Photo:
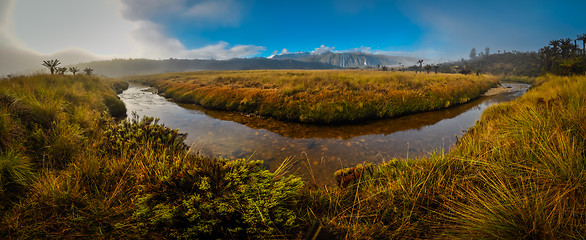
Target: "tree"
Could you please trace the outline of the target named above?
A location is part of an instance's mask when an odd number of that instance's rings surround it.
[[[433,67],[436,75],[438,72],[439,67],[440,69],[440,64],[434,64]]]
[[[69,70],[74,76],[78,71],[79,73],[79,68],[75,67],[71,67],[70,66]]]
[[[61,64],[61,63],[58,59],[55,59],[51,60],[47,60],[43,61],[42,67],[43,66],[47,67],[50,71],[52,75],[55,73],[57,66]]]
[[[424,60],[422,59],[420,59],[417,61],[419,65],[419,71],[422,72],[422,64]]]
[[[433,67],[430,65],[428,64],[424,66],[424,70],[425,69],[427,74],[429,74],[430,71]]]
[[[57,67],[56,70],[60,75],[64,75],[67,70],[67,68],[65,67]]]
[[[93,73],[93,69],[91,68],[86,68],[82,71],[84,71],[86,75],[91,76]]]
[[[489,56],[490,54],[490,49],[491,48],[487,47],[485,49],[485,56]]]
[[[476,50],[475,48],[472,48],[469,55],[470,59],[472,59],[476,58],[477,55]]]
[[[577,36],[578,38],[576,39],[582,41],[583,45],[582,52],[583,55],[586,55],[586,34],[582,34]]]

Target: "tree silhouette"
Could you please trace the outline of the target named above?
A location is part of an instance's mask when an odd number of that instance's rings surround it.
[[[471,48],[473,49],[471,50],[469,55],[470,59],[472,59],[476,58],[477,53],[476,55],[476,50],[475,48]]]
[[[67,68],[65,67],[57,67],[56,70],[60,75],[64,75],[67,70]]]
[[[419,71],[422,72],[422,64],[424,60],[422,59],[420,59],[417,61],[419,65]]]
[[[440,69],[440,64],[435,64],[433,65],[432,65],[434,69],[436,75],[438,72],[439,67]]]
[[[430,65],[428,64],[424,66],[424,70],[425,69],[427,74],[429,74],[430,71],[433,67]]]
[[[82,71],[84,71],[86,75],[91,76],[93,73],[93,69],[91,68],[86,68]]]
[[[55,59],[51,60],[47,60],[43,61],[42,67],[43,66],[47,67],[50,71],[52,75],[55,73],[57,66],[61,64],[61,63],[58,59]]]
[[[582,52],[583,55],[586,55],[586,34],[582,34],[577,36],[578,38],[576,39],[582,41],[583,45]]]
[[[490,54],[490,49],[491,48],[487,47],[485,49],[485,56],[489,56]]]
[[[69,70],[74,76],[78,71],[79,73],[79,68],[75,67],[71,67],[70,66]]]

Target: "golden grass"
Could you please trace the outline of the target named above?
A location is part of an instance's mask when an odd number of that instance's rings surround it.
[[[356,70],[258,70],[249,71],[197,72],[160,74],[156,75],[128,77],[126,81],[136,81],[154,86],[176,102],[197,104],[207,108],[252,113],[284,120],[324,124],[353,122],[369,119],[388,118],[416,112],[429,111],[467,102],[478,97],[484,92],[498,83],[497,78],[489,75],[478,76],[447,74],[418,74],[411,72],[391,72]]]

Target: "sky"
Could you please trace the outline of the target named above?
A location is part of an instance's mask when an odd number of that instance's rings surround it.
[[[359,51],[376,54],[407,56],[444,61],[466,58],[473,47],[480,51],[489,46],[492,52],[500,50],[536,51],[553,39],[574,38],[579,34],[586,33],[586,14],[581,13],[586,7],[586,1],[494,0],[489,1],[457,0],[388,0],[312,0],[274,1],[250,0],[0,0],[0,72],[15,71],[34,59],[56,57],[72,62],[96,59],[127,58],[163,59],[168,58],[226,59],[245,57],[267,57],[271,55],[301,51],[314,52],[332,51],[339,52]]]

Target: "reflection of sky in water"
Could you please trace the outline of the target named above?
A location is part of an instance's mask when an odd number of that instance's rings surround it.
[[[333,171],[340,168],[351,166],[364,162],[380,162],[394,158],[415,157],[435,151],[447,151],[456,139],[456,135],[460,136],[479,119],[484,109],[496,103],[511,100],[525,92],[510,93],[479,99],[466,104],[444,110],[410,115],[394,119],[380,120],[362,124],[337,126],[321,126],[292,123],[284,123],[276,120],[248,117],[233,113],[200,109],[194,106],[185,106],[196,110],[190,110],[168,101],[159,95],[141,91],[142,86],[132,86],[120,95],[126,106],[129,113],[134,112],[141,116],[145,115],[160,118],[160,122],[172,128],[176,128],[188,133],[187,143],[205,155],[241,158],[263,159],[268,167],[274,170],[286,157],[293,157],[297,162],[293,168],[298,174],[308,178],[308,167],[312,171],[316,180],[322,183],[333,183]]]

